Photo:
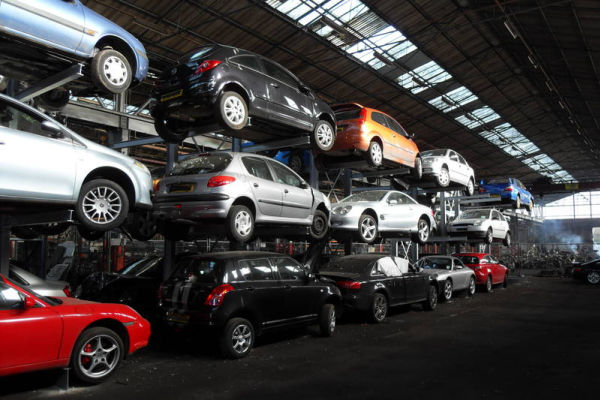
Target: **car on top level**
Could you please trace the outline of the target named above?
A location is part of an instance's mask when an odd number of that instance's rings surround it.
[[[327,165],[343,158],[352,159],[364,159],[371,168],[392,167],[404,166],[410,168],[413,178],[421,179],[422,168],[419,150],[413,139],[414,135],[409,133],[392,117],[378,110],[366,107],[356,103],[340,104],[332,106],[338,123],[335,143],[330,150],[319,156],[320,163]]]
[[[483,194],[489,193],[491,197],[497,197],[504,203],[511,203],[514,208],[518,209],[524,206],[531,212],[533,211],[534,201],[534,196],[529,192],[524,184],[519,179],[507,177],[508,178],[496,178],[480,183],[479,192]]]
[[[466,195],[471,196],[475,193],[475,178],[473,169],[459,153],[451,149],[436,149],[421,152],[423,167],[423,178],[429,178],[433,180],[437,186],[444,188],[449,186],[453,183],[465,187]]]
[[[177,64],[165,69],[152,93],[151,113],[155,120],[156,130],[163,139],[170,142],[178,142],[184,139],[190,130],[212,132],[216,121],[228,135],[258,142],[274,138],[288,138],[303,134],[310,135],[314,147],[328,151],[334,144],[336,123],[333,111],[326,103],[316,96],[314,92],[287,69],[270,59],[242,49],[218,44],[212,44],[201,47],[182,57]]]

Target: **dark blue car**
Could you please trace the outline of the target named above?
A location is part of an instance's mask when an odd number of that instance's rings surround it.
[[[497,178],[484,182],[482,181],[480,185],[480,193],[488,193],[493,197],[499,197],[503,203],[512,203],[514,208],[518,209],[524,206],[531,212],[533,209],[534,201],[534,197],[518,179],[514,178]]]

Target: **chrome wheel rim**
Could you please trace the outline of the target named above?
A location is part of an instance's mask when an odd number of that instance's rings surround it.
[[[373,164],[377,165],[381,165],[383,157],[382,150],[381,146],[377,142],[373,142],[372,146],[371,147],[370,154]]]
[[[84,375],[90,378],[101,378],[111,373],[116,367],[120,359],[121,351],[117,342],[114,338],[108,335],[97,335],[88,340],[82,347],[79,353],[77,361],[79,368]]]
[[[241,211],[236,214],[234,219],[235,229],[238,234],[242,236],[248,236],[252,228],[252,219],[249,213],[245,211]]]
[[[440,176],[439,178],[441,186],[446,187],[444,186],[448,186],[450,179],[449,175],[449,171],[445,168],[442,168],[440,172]]]
[[[450,282],[446,282],[444,289],[444,295],[446,300],[448,300],[451,298],[452,294],[452,285]]]
[[[336,324],[336,318],[335,309],[336,308],[332,307],[329,313],[329,328],[330,332],[334,332]]]
[[[114,221],[121,215],[122,209],[122,200],[120,195],[116,191],[109,187],[105,186],[98,186],[90,190],[84,197],[82,206],[84,214],[87,219],[97,224],[105,225]]]
[[[418,232],[419,238],[422,242],[426,242],[429,236],[429,227],[426,221],[422,220],[419,220],[418,227]]]
[[[429,298],[431,308],[434,308],[437,304],[437,295],[435,289],[432,287],[430,290],[430,300]]]
[[[384,297],[379,296],[375,299],[374,310],[374,314],[376,321],[380,321],[384,319],[387,313],[387,306],[386,301]]]
[[[247,352],[250,348],[252,344],[252,334],[251,330],[249,326],[245,324],[240,324],[233,330],[232,335],[232,344],[233,350],[240,354]]]
[[[468,184],[467,185],[467,191],[469,195],[473,195],[474,193],[474,185],[472,180],[469,180]]]
[[[469,292],[472,296],[475,292],[475,288],[476,290],[475,284],[475,280],[472,278],[471,277],[469,284]]]
[[[103,70],[104,75],[108,81],[112,84],[116,86],[123,86],[126,82],[128,77],[128,73],[127,68],[124,62],[118,57],[114,56],[110,56],[104,61]]]
[[[327,148],[332,145],[333,139],[333,132],[331,128],[328,124],[324,123],[319,125],[316,136],[317,136],[317,140],[321,148]]]
[[[376,234],[376,223],[373,217],[369,216],[368,217],[364,219],[361,223],[360,230],[362,236],[366,241],[370,241],[374,239]]]
[[[486,241],[489,243],[491,243],[493,240],[493,233],[490,229],[487,233],[487,237]]]
[[[506,244],[508,246],[510,246],[511,242],[511,239],[510,234],[507,234],[505,238]]]
[[[230,123],[234,125],[238,125],[242,123],[246,118],[246,114],[244,106],[242,102],[238,97],[234,96],[228,96],[224,102],[224,113],[226,118]]]
[[[588,282],[592,284],[598,284],[600,281],[600,273],[599,273],[595,271],[592,271],[588,273],[587,278]]]
[[[491,290],[492,286],[492,281],[490,277],[489,276],[486,282],[486,288],[489,292]]]

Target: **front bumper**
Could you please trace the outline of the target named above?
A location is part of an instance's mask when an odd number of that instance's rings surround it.
[[[487,229],[481,226],[477,226],[455,227],[451,225],[447,227],[447,233],[452,236],[466,236],[470,238],[484,238],[486,234]]]
[[[143,318],[141,318],[126,326],[129,338],[129,345],[128,354],[131,354],[140,349],[148,345],[149,340],[151,332],[151,327],[150,322]]]
[[[357,215],[351,211],[351,212],[345,215],[336,214],[332,213],[331,216],[331,228],[334,230],[343,230],[358,231],[358,222],[360,214]]]

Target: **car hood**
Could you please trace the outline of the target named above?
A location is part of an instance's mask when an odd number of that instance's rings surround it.
[[[354,208],[358,208],[362,207],[363,208],[375,207],[380,203],[378,202],[337,202],[339,203],[332,204],[332,208],[335,208],[339,206],[351,206]]]
[[[487,221],[487,218],[486,220],[482,220],[478,218],[468,219],[462,219],[458,218],[460,219],[456,219],[450,223],[452,224],[450,225],[459,224],[473,224],[478,221]]]
[[[67,297],[56,298],[63,303],[55,307],[64,307],[71,308],[71,312],[90,313],[100,313],[106,315],[112,315],[122,321],[142,319],[141,315],[132,308],[124,304],[106,303],[101,303]]]

